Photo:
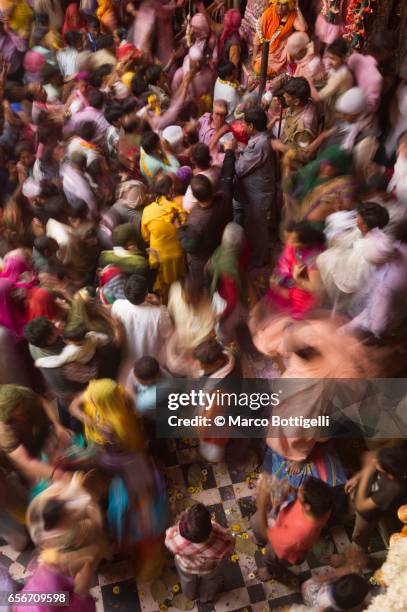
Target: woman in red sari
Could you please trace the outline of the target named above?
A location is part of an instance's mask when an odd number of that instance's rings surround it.
[[[279,347],[283,330],[291,321],[303,319],[312,310],[321,304],[322,298],[322,285],[316,262],[318,255],[323,251],[324,235],[306,222],[301,222],[288,227],[286,231],[286,244],[280,256],[273,274],[270,279],[270,287],[264,298],[254,307],[249,317],[249,326],[255,346],[260,352],[273,356],[280,353]]]
[[[64,22],[62,30],[63,36],[69,31],[75,30],[78,31],[85,30],[87,26],[86,21],[80,11],[78,4],[73,2],[66,7]]]

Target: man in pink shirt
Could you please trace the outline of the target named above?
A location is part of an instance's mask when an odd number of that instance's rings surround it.
[[[266,545],[266,553],[265,557],[266,567],[259,570],[259,576],[263,581],[273,578],[282,582],[294,583],[296,579],[287,569],[287,565],[295,565],[304,561],[308,553],[319,538],[322,529],[328,521],[332,507],[333,496],[332,489],[322,481],[310,476],[298,490],[295,501],[280,509],[273,524],[269,524],[268,513],[270,505],[270,491],[268,482],[264,477],[260,480],[257,497],[257,511],[251,519],[251,525],[254,537],[258,544],[262,546]]]
[[[383,77],[379,67],[381,63],[386,62],[394,51],[394,37],[392,33],[388,32],[385,32],[376,34],[372,39],[368,54],[365,55],[357,52],[352,53],[349,57],[347,63],[349,68],[353,74],[357,86],[363,90],[367,99],[367,111],[370,113],[376,113],[380,105],[383,88]]]

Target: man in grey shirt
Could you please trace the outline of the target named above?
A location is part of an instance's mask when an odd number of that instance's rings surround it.
[[[267,115],[261,108],[254,108],[246,111],[244,116],[247,132],[250,136],[249,142],[237,160],[235,168],[237,179],[237,183],[235,192],[237,201],[243,205],[244,217],[244,225],[249,241],[251,249],[251,262],[254,267],[260,267],[269,263],[269,255],[270,227],[278,228],[278,213],[276,197],[276,155],[272,149],[267,129]]]

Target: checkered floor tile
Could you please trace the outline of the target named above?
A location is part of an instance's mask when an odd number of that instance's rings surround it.
[[[263,553],[252,541],[249,526],[249,518],[254,511],[253,490],[258,473],[258,464],[261,450],[249,449],[244,460],[237,465],[229,461],[216,465],[206,464],[200,457],[196,440],[180,440],[163,443],[168,445],[165,455],[167,490],[173,518],[193,500],[203,502],[208,506],[213,518],[236,534],[237,546],[236,556],[225,560],[223,566],[224,589],[213,605],[196,605],[180,596],[176,572],[169,556],[159,583],[139,583],[134,579],[131,566],[123,561],[111,564],[97,578],[91,592],[95,599],[98,612],[151,612],[185,610],[196,612],[264,612],[270,610],[288,610],[290,605],[301,601],[299,593],[275,581],[260,582],[257,575],[258,568],[263,566]],[[328,569],[320,552],[342,552],[350,543],[348,529],[332,520],[317,547],[300,566],[292,569],[303,581],[314,574],[324,573]],[[0,546],[0,563],[7,567],[12,577],[22,582],[29,572],[35,556],[33,550],[17,553],[7,546]],[[378,534],[373,541],[374,557],[384,559],[385,547]]]

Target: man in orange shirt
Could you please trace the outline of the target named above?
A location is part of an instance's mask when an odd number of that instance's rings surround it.
[[[269,525],[268,512],[270,505],[270,491],[266,479],[262,478],[260,481],[257,496],[257,511],[251,519],[251,525],[254,537],[258,544],[267,548],[265,557],[266,567],[259,571],[260,579],[267,580],[273,578],[283,582],[293,583],[294,576],[286,569],[287,565],[295,565],[303,562],[308,553],[319,538],[322,529],[328,521],[332,507],[333,497],[332,489],[322,481],[310,476],[298,490],[296,500],[279,511],[273,525]]]

